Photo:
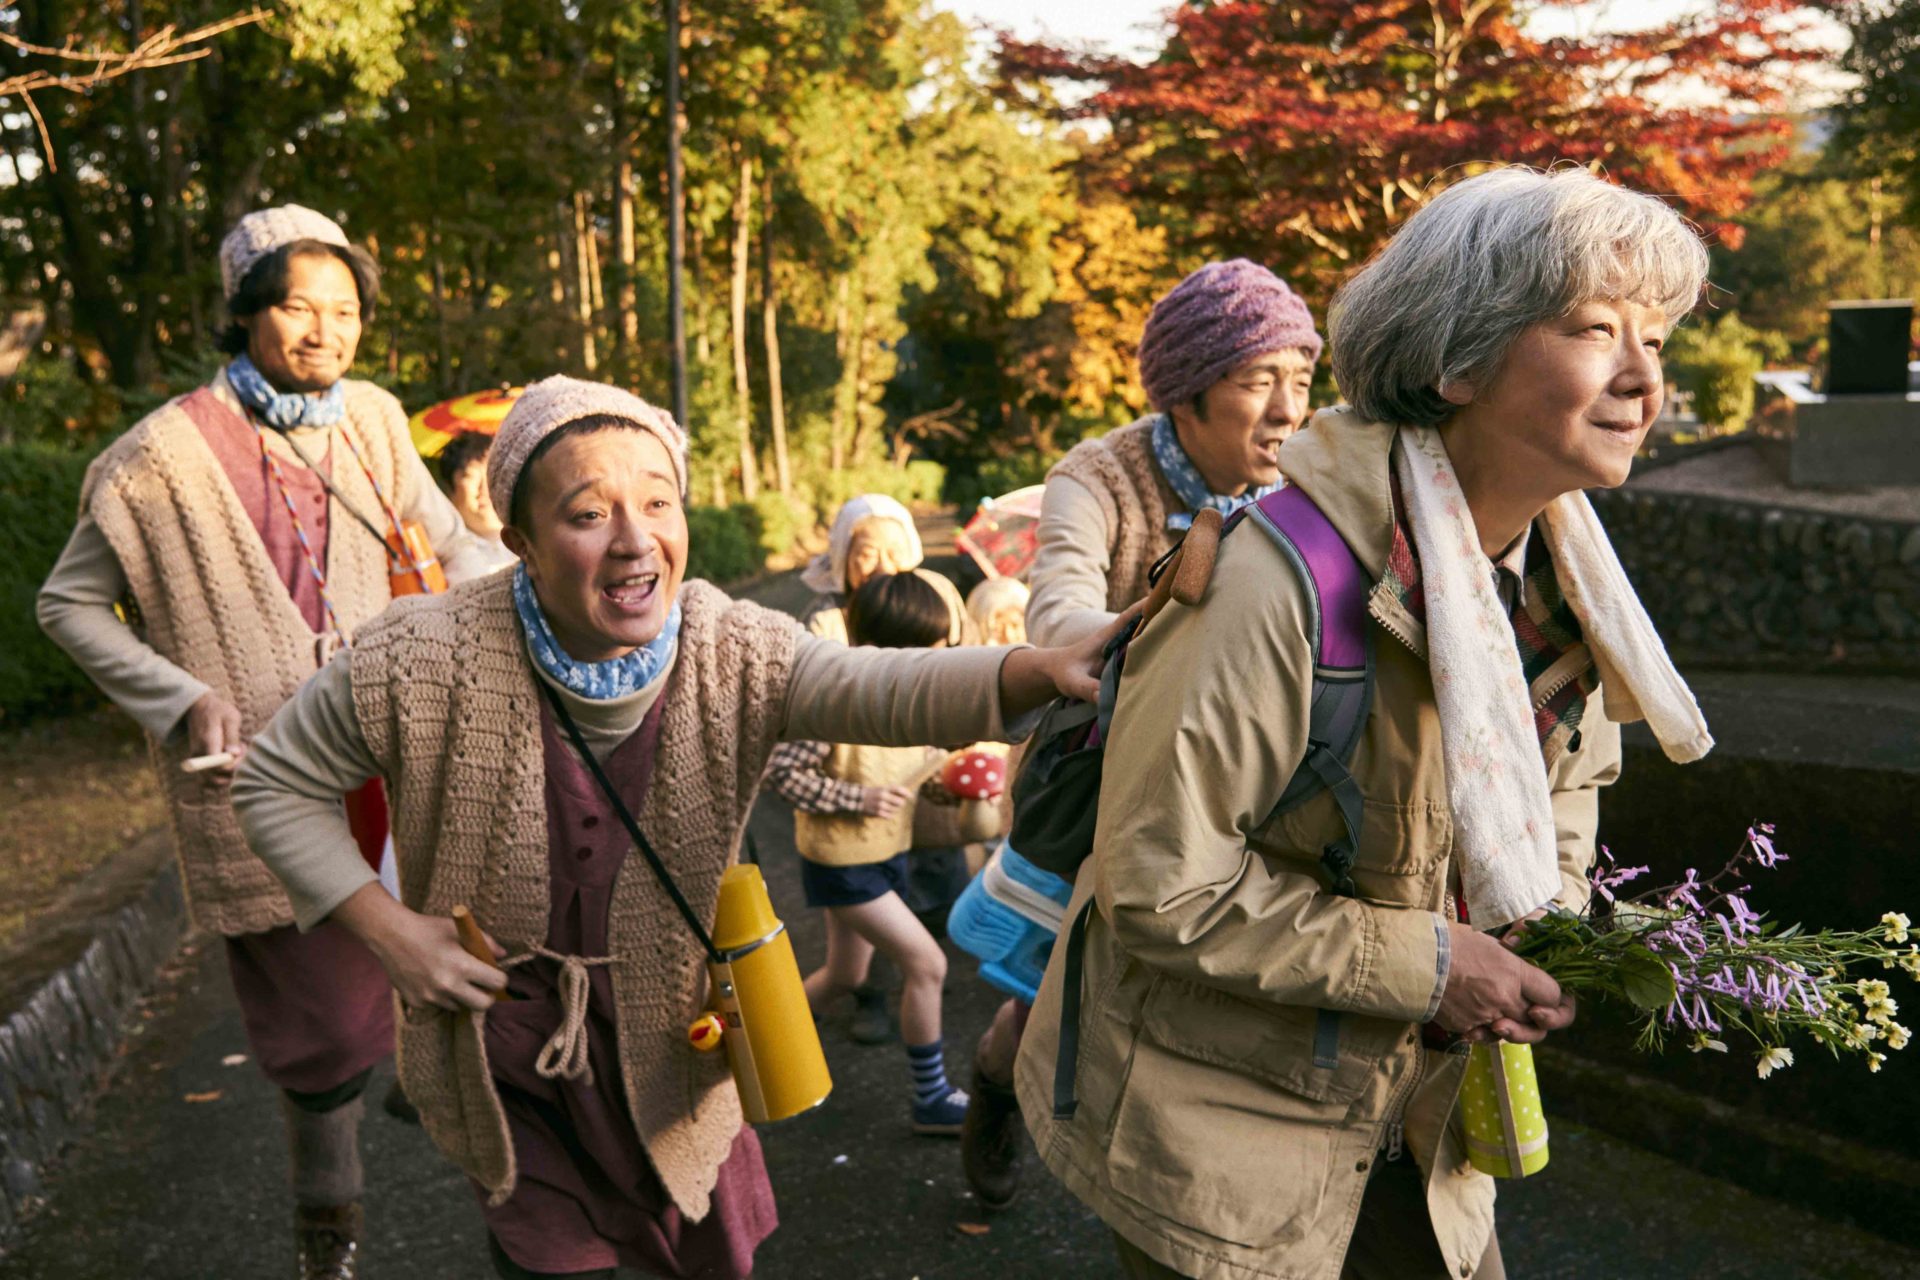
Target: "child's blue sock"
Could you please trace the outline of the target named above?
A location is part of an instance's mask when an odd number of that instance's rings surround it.
[[[928,1044],[917,1046],[906,1046],[913,1078],[913,1093],[915,1105],[924,1107],[947,1097],[953,1091],[945,1072],[942,1039],[937,1039]]]

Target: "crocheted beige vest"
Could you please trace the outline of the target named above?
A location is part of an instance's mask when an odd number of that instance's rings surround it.
[[[361,732],[389,784],[402,900],[415,911],[442,916],[463,903],[501,944],[516,952],[546,937],[550,894],[539,695],[511,595],[511,575],[500,574],[459,585],[443,596],[405,598],[359,637],[351,657],[352,697]],[[637,818],[696,912],[712,920],[720,874],[734,860],[756,789],[776,740],[800,629],[789,617],[729,598],[706,582],[689,581],[681,589],[682,629],[650,787]],[[704,955],[643,859],[624,862],[614,892],[609,930],[623,1086],[635,1127],[670,1197],[689,1219],[704,1218],[716,1177],[743,1119],[725,1055],[695,1052],[684,1032],[707,998]],[[515,1153],[487,1064],[481,1030],[484,1014],[404,1009],[399,1034],[399,1073],[429,1135],[444,1154],[502,1203],[517,1183]]]
[[[1048,474],[1066,476],[1087,488],[1099,502],[1105,517],[1109,559],[1107,608],[1117,613],[1146,596],[1151,588],[1148,576],[1151,566],[1175,544],[1177,537],[1165,527],[1168,513],[1185,509],[1164,479],[1153,457],[1151,438],[1154,417],[1149,416],[1099,438],[1080,442]]]
[[[827,866],[851,866],[881,862],[914,846],[916,797],[890,818],[857,814],[814,814],[797,810],[795,814],[795,837],[797,852],[811,861]],[[921,747],[900,748],[853,744],[834,744],[823,770],[832,777],[866,786],[919,786],[944,759],[944,754]]]
[[[240,709],[243,735],[256,734],[317,666],[319,637],[307,626],[219,462],[190,418],[172,401],[141,420],[89,466],[80,500],[108,540],[127,578],[145,642]],[[185,732],[176,730],[163,741],[149,737],[151,754],[165,792],[191,916],[202,929],[233,937],[293,923],[292,907],[276,879],[246,846],[225,790],[214,792],[178,767],[190,752]],[[387,553],[334,502],[330,507],[326,566],[329,594],[349,635],[389,603]],[[405,504],[400,450],[410,450],[404,413],[391,395],[370,383],[348,381],[344,424],[388,495]],[[331,481],[356,509],[370,514],[380,510],[372,488],[345,448],[335,445]],[[221,378],[214,391],[239,412]]]

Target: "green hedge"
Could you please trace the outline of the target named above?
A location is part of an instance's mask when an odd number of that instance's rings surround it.
[[[92,455],[43,445],[0,446],[0,715],[9,720],[71,708],[95,697],[92,685],[66,655],[42,635],[35,617],[35,596],[74,528],[81,482]]]
[[[689,548],[686,577],[703,579],[719,584],[737,581],[759,572],[765,566],[766,554],[761,545],[762,525],[760,514],[752,504],[736,503],[728,507],[688,507]]]

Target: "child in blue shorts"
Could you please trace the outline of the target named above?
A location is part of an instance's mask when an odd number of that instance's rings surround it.
[[[803,858],[802,879],[807,904],[825,910],[828,952],[825,964],[806,978],[805,989],[815,1013],[864,984],[875,949],[887,956],[905,977],[899,1019],[912,1071],[912,1128],[920,1134],[958,1135],[968,1104],[968,1095],[947,1081],[942,1047],[941,991],[946,973],[945,953],[903,898],[919,788],[939,770],[945,751],[797,741],[776,749],[767,781],[795,806],[796,844]],[[849,643],[902,648],[938,648],[948,643],[952,621],[951,607],[938,591],[913,572],[871,576],[849,596],[846,609]]]

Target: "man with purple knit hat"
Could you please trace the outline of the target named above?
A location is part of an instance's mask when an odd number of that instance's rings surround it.
[[[1030,638],[1043,645],[1067,643],[1105,628],[1117,614],[1148,594],[1150,569],[1183,535],[1198,511],[1211,507],[1226,515],[1282,486],[1278,447],[1307,420],[1311,377],[1324,345],[1305,302],[1272,272],[1246,258],[1208,264],[1192,273],[1155,303],[1138,349],[1141,377],[1155,412],[1107,435],[1078,444],[1047,474],[1026,616]],[[962,1154],[968,1183],[987,1207],[1003,1207],[1015,1194],[1023,1145],[1011,1077],[1027,1007],[1022,1001],[1007,1000],[979,1046]]]

